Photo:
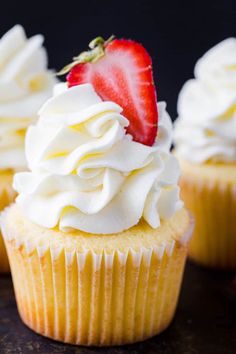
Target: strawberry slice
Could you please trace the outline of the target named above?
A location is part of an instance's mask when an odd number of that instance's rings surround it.
[[[131,40],[119,39],[111,39],[104,41],[100,36],[90,43],[90,51],[81,53],[81,55],[75,58],[73,63],[63,69],[62,74],[69,70],[70,71],[67,77],[68,86],[70,87],[85,83],[91,83],[96,91],[104,101],[113,101],[120,105],[123,109],[123,114],[130,122],[127,132],[132,135],[134,140],[143,144],[152,146],[156,138],[158,122],[158,116],[156,94],[153,78],[152,69],[152,62],[150,56],[142,45]]]

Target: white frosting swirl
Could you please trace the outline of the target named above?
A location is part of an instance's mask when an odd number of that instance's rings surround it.
[[[24,143],[25,131],[29,124],[33,123],[37,117],[37,112],[44,102],[51,96],[53,88],[56,81],[52,72],[47,70],[47,55],[45,49],[42,47],[43,39],[42,35],[37,35],[27,40],[24,30],[20,25],[16,25],[0,39],[0,137],[0,169],[12,168],[13,169],[21,169],[26,168],[26,161],[24,151]]]
[[[195,69],[195,79],[187,81],[180,93],[177,107],[179,116],[176,122],[174,138],[178,155],[194,163],[202,163],[207,161],[222,162],[236,162],[236,38],[229,38],[220,43],[207,52],[197,63]]]
[[[26,155],[30,172],[19,173],[14,176],[14,187],[19,193],[17,201],[23,208],[28,217],[34,222],[47,228],[52,228],[58,225],[61,230],[65,231],[73,229],[77,229],[91,233],[107,234],[120,232],[137,224],[142,217],[154,228],[159,227],[161,218],[170,218],[182,205],[179,196],[179,188],[177,184],[180,172],[177,160],[169,152],[171,137],[170,131],[171,125],[164,103],[159,103],[161,137],[153,148],[133,141],[131,136],[126,134],[125,128],[130,124],[127,119],[121,115],[122,109],[115,103],[102,101],[95,92],[90,84],[76,86],[69,89],[63,84],[57,84],[55,95],[43,106],[39,113],[40,117],[36,125],[29,128],[26,138]]]

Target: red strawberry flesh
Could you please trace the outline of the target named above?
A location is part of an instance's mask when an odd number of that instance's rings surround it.
[[[158,115],[156,99],[156,93],[153,79],[151,58],[145,49],[142,45],[134,41],[121,39],[121,40],[116,39],[105,46],[105,55],[95,62],[88,62],[75,65],[68,74],[67,79],[69,87],[85,83],[91,83],[95,90],[104,101],[113,101],[120,105],[123,109],[123,115],[131,122],[126,132],[132,135],[134,140],[143,144],[150,146],[154,144],[157,133]]]

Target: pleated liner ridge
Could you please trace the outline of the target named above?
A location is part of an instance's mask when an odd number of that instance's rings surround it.
[[[9,205],[14,201],[16,194],[12,187],[12,178],[13,174],[9,171],[3,171],[2,174],[0,172],[0,211],[2,211],[5,207]],[[3,239],[1,232],[0,233],[0,274],[3,273],[9,273],[10,269],[7,255]]]
[[[15,291],[19,312],[24,323],[32,329],[45,336],[68,343],[86,345],[116,345],[140,341],[157,334],[164,330],[170,323],[174,315],[178,298],[187,252],[187,242],[189,237],[185,237],[185,242],[173,242],[158,248],[148,249],[142,248],[138,253],[130,249],[125,253],[115,251],[111,254],[104,253],[96,254],[89,250],[82,253],[69,253],[64,249],[53,249],[47,246],[40,246],[17,242],[17,238],[8,238],[6,230],[3,230],[9,256]]]
[[[192,212],[195,218],[195,228],[190,242],[189,251],[189,257],[193,260],[205,266],[222,269],[236,270],[236,184],[220,181],[207,179],[202,177],[196,178],[183,174],[180,183],[183,199],[187,208]]]

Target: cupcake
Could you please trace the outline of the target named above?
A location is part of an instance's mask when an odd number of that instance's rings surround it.
[[[236,38],[229,38],[220,43],[207,52],[197,63],[195,67],[195,78],[188,81],[181,90],[178,101],[178,112],[179,116],[176,123],[174,137],[176,155],[179,159],[182,170],[181,184],[182,197],[186,205],[194,215],[196,220],[196,227],[190,244],[189,253],[190,258],[200,264],[215,268],[236,270],[236,226],[235,222],[236,208],[236,72]]]
[[[26,128],[36,120],[37,112],[42,105],[52,94],[52,89],[55,82],[53,74],[47,70],[47,56],[45,50],[42,46],[43,38],[40,34],[27,40],[24,30],[21,26],[16,25],[0,39],[0,211],[14,200],[16,194],[12,187],[12,178],[15,171],[20,170],[25,170],[27,165],[24,150],[24,141]],[[9,272],[9,266],[5,249],[1,234],[0,236],[0,273]]]
[[[106,346],[137,342],[160,333],[168,326],[174,315],[183,273],[192,223],[179,197],[178,179],[180,172],[176,158],[170,154],[171,134],[171,123],[163,101],[157,104],[150,57],[141,44],[128,40],[116,40],[104,41],[100,37],[90,45],[92,50],[82,54],[66,69],[71,69],[66,83],[56,85],[53,97],[46,102],[40,110],[38,123],[29,128],[26,138],[26,154],[29,171],[15,174],[14,187],[19,194],[15,203],[2,214],[1,223],[10,262],[19,313],[25,324],[38,333],[57,340],[74,344]]]

